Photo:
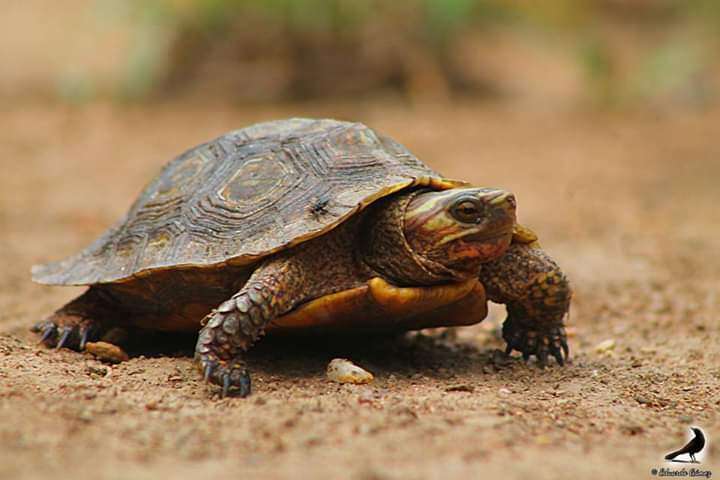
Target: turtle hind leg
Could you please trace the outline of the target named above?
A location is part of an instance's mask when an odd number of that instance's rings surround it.
[[[111,318],[113,314],[112,309],[108,307],[107,300],[96,287],[91,287],[84,293],[61,308],[45,319],[34,325],[30,330],[41,335],[40,342],[49,347],[53,347],[57,349],[64,347],[79,351],[84,350],[86,343],[100,338],[108,331],[112,324]]]

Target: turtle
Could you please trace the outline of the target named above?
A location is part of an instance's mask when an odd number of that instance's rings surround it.
[[[533,231],[516,222],[516,197],[509,191],[446,178],[424,164],[400,143],[360,123],[325,119],[296,118],[253,124],[192,148],[169,162],[133,203],[126,215],[84,250],[63,260],[32,267],[33,280],[42,284],[88,286],[86,291],[34,326],[45,346],[83,350],[86,344],[116,327],[133,327],[134,331],[182,331],[198,333],[194,359],[206,381],[219,387],[221,395],[247,396],[252,391],[245,352],[267,332],[329,331],[362,332],[394,332],[479,323],[487,314],[487,300],[506,305],[507,315],[501,330],[508,354],[518,350],[527,361],[532,355],[544,366],[551,356],[562,366],[569,356],[564,324],[571,300],[570,282],[554,260],[541,248]]]

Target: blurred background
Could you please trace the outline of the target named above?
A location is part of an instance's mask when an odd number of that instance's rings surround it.
[[[403,478],[517,478],[601,478],[648,474],[665,453],[682,445],[689,424],[720,432],[720,342],[720,260],[718,253],[720,189],[720,0],[4,0],[0,14],[0,346],[0,439],[0,478],[47,478],[61,470],[67,478],[237,478],[252,467],[268,478],[296,478],[299,470],[314,478],[388,479]],[[78,252],[122,216],[138,193],[166,162],[192,146],[252,123],[294,116],[323,117],[360,121],[408,146],[422,161],[449,177],[506,188],[517,194],[519,220],[537,231],[544,247],[567,272],[575,291],[568,330],[574,364],[564,369],[496,366],[493,351],[505,345],[495,334],[506,313],[494,305],[486,322],[451,332],[470,349],[409,354],[351,357],[377,374],[377,384],[365,393],[329,388],[323,377],[328,352],[309,349],[275,366],[274,354],[252,365],[258,400],[222,403],[209,399],[189,356],[134,358],[99,378],[84,356],[42,349],[28,327],[81,292],[83,287],[48,288],[30,282],[30,266]],[[708,458],[720,459],[717,441],[710,444]]]
[[[134,197],[167,161],[192,146],[252,123],[293,116],[330,117],[363,122],[403,143],[422,160],[446,176],[511,189],[519,199],[519,219],[535,228],[577,282],[576,308],[593,297],[582,293],[634,283],[663,284],[683,271],[712,271],[703,252],[710,238],[706,221],[720,201],[716,184],[720,168],[720,80],[720,3],[716,0],[354,0],[6,0],[0,19],[0,158],[8,174],[0,178],[0,247],[15,267],[8,269],[7,284],[27,283],[29,264],[58,258],[78,250],[122,216]],[[23,312],[23,303],[5,310]]]
[[[580,106],[624,108],[648,105],[660,108],[699,108],[717,100],[720,83],[720,3],[715,0],[405,0],[69,0],[58,2],[41,0],[7,0],[0,18],[0,55],[4,59],[0,77],[0,97],[4,103],[32,98],[56,99],[74,104],[106,99],[117,101],[172,101],[189,98],[216,99],[228,104],[326,99],[360,100],[375,97],[389,97],[409,102],[454,100],[466,98],[570,108]]]

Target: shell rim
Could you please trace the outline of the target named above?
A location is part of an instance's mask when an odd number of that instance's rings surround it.
[[[158,272],[174,270],[198,269],[203,270],[221,268],[225,266],[248,266],[272,255],[328,233],[378,200],[403,190],[415,187],[428,187],[438,191],[470,186],[469,182],[441,177],[425,176],[420,176],[405,182],[402,182],[380,189],[374,194],[367,197],[339,218],[320,229],[297,237],[277,247],[261,253],[253,254],[253,253],[230,257],[223,261],[209,264],[185,263],[180,263],[168,266],[152,267],[146,268],[117,279],[89,283],[85,282],[70,282],[61,285],[72,286],[82,286],[126,283],[138,279],[148,277]],[[40,270],[44,264],[32,265],[31,273],[33,281],[40,284],[51,285],[59,285],[49,282],[43,282],[38,276]]]

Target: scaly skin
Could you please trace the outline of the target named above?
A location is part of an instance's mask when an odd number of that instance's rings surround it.
[[[244,397],[251,393],[251,381],[246,366],[243,353],[261,336],[270,321],[293,308],[298,299],[305,296],[302,283],[304,275],[299,265],[291,260],[284,258],[268,262],[256,270],[244,287],[232,297],[223,303],[203,320],[203,327],[197,340],[195,358],[203,372],[204,379],[222,386],[222,396],[227,395],[231,387],[237,388],[239,396]]]
[[[552,355],[561,366],[568,359],[569,352],[564,325],[564,319],[568,311],[572,294],[568,280],[555,262],[536,244],[513,243],[505,254],[497,260],[483,264],[479,278],[485,287],[489,300],[506,305],[508,315],[503,325],[503,338],[507,341],[507,354],[515,350],[520,351],[526,361],[531,355],[535,355],[542,366],[546,365],[548,356]]]

